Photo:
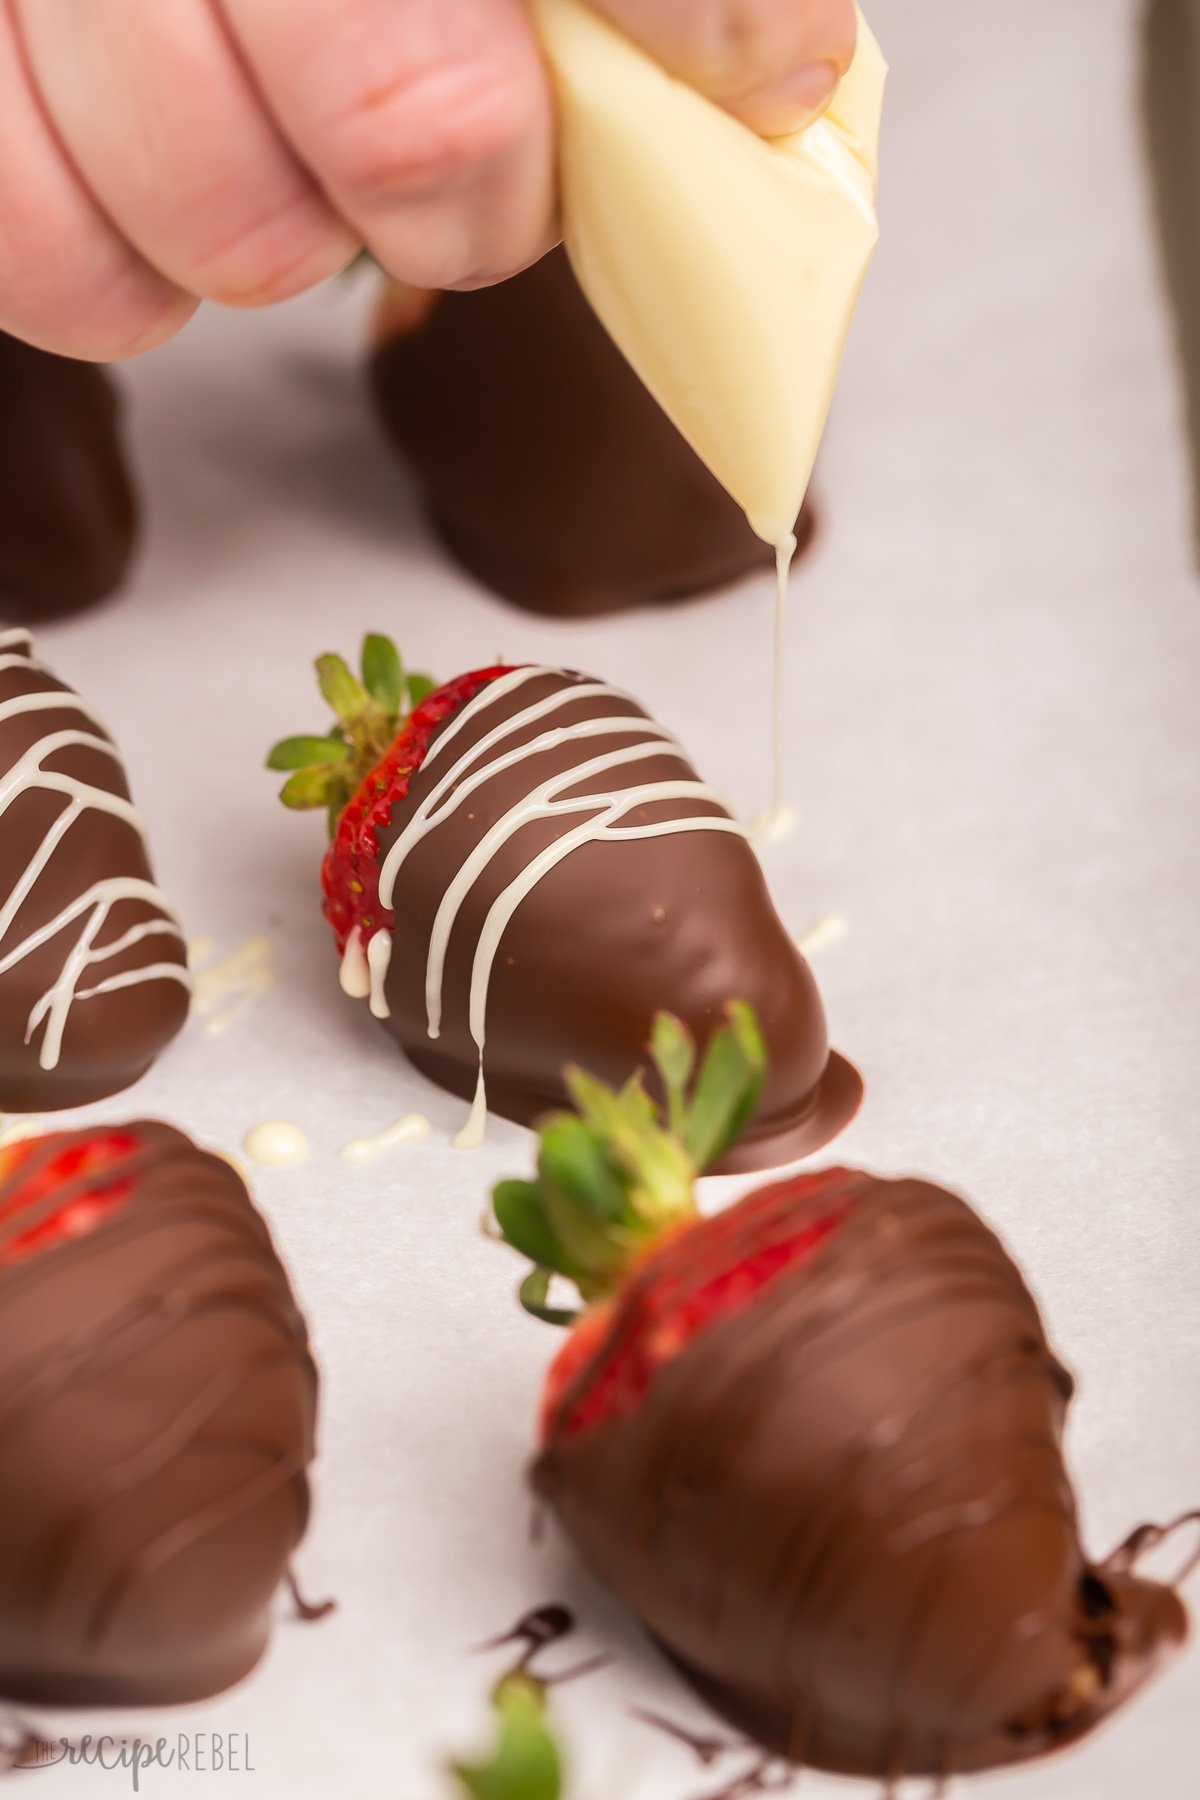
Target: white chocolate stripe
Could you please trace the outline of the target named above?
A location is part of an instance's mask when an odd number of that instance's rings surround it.
[[[120,937],[95,950],[91,962],[99,962],[120,954],[125,950],[153,935],[163,935],[178,936],[178,926],[171,918],[160,918],[133,926]]]
[[[721,804],[716,793],[695,778],[644,784],[621,791],[582,796],[568,800],[555,797],[561,791],[597,774],[662,753],[660,744],[630,746],[590,760],[547,781],[511,809],[483,837],[455,875],[442,898],[431,933],[426,986],[428,1036],[436,1039],[440,1033],[444,968],[452,930],[464,900],[499,848],[528,822],[582,812],[593,815],[586,822],[590,834],[579,838],[580,843],[605,836],[609,823],[636,806],[665,800],[690,799]],[[692,826],[693,818],[677,822],[684,830]],[[476,983],[472,980],[472,1008],[476,997]],[[576,833],[569,833],[573,849]]]
[[[706,815],[621,830],[615,833],[607,830],[613,819],[628,809],[623,807],[584,822],[534,858],[524,871],[495,899],[483,926],[473,965],[470,1004],[470,1028],[481,1057],[485,1043],[486,1007],[491,970],[503,933],[520,903],[550,870],[581,846],[608,836],[628,838],[668,835],[689,831],[714,830],[744,836],[743,828],[730,817]],[[665,798],[669,796],[642,789],[639,798],[630,804],[645,804],[648,797]]]
[[[416,844],[445,820],[486,781],[534,755],[586,737],[637,734],[657,740],[657,751],[683,753],[672,733],[650,721],[627,714],[581,721],[540,734],[528,743],[507,752],[453,786],[458,764],[425,800],[394,845],[384,865],[380,894],[382,904],[390,909],[398,871]],[[448,787],[454,789],[434,813],[434,805]],[[582,778],[582,770],[572,772],[573,777]]]
[[[427,749],[423,766],[428,767],[443,754],[447,744],[453,740],[478,711],[494,704],[530,681],[551,671],[539,665],[526,665],[513,670],[489,683],[483,688],[445,724],[444,728]]]
[[[387,856],[380,875],[380,903],[390,911],[397,872],[412,848],[440,819],[431,818],[441,799],[469,769],[505,739],[576,700],[603,697],[625,700],[629,697],[603,683],[591,682],[556,691],[493,728],[462,756],[433,787],[416,810]],[[470,779],[469,793],[491,776],[564,738],[591,734],[591,727],[600,726],[607,731],[609,721],[584,721],[546,733],[491,762]],[[504,695],[495,693],[496,688],[511,691],[512,684],[506,676],[480,691],[451,724],[456,729]],[[632,713],[623,719],[623,729],[653,733],[675,746],[673,735],[641,716]],[[513,672],[526,678],[561,673],[537,667]],[[449,812],[457,802],[458,794],[443,811]],[[442,749],[444,736],[431,748]]]
[[[88,988],[76,992],[72,998],[78,1002],[136,984],[147,979],[174,979],[188,986],[188,978],[185,969],[176,964],[161,963],[133,970],[124,971],[108,977]],[[99,960],[94,954],[90,961]]]
[[[72,827],[87,812],[103,812],[124,822],[145,842],[145,826],[130,801],[78,778],[44,767],[48,759],[63,749],[82,748],[118,761],[117,753],[100,720],[74,692],[57,690],[15,695],[0,703],[0,721],[38,712],[71,712],[92,729],[65,728],[47,732],[0,778],[0,819],[20,794],[31,792],[58,794],[66,800],[0,908],[0,976],[8,972],[72,924],[82,919],[79,934],[52,986],[35,1003],[27,1019],[26,1044],[45,1023],[38,1064],[46,1071],[57,1066],[72,1005],[79,1000],[144,982],[174,980],[191,987],[186,968],[165,961],[114,974],[87,988],[80,986],[88,968],[112,958],[154,934],[182,937],[167,898],[153,882],[133,876],[102,879],[62,908],[55,917],[5,948],[14,923]],[[161,917],[134,926],[112,942],[97,946],[96,941],[114,907],[124,900],[151,905]],[[55,679],[32,655],[0,654],[0,672],[15,669]],[[0,632],[0,652],[32,649],[32,638],[24,631]]]
[[[41,740],[0,781],[0,813],[4,810],[19,793],[29,788],[59,793],[67,797],[81,810],[88,808],[105,811],[123,820],[145,841],[145,828],[140,816],[129,800],[72,777],[42,768],[42,759],[64,748],[77,747],[95,750],[116,759],[115,748],[107,741],[87,732],[62,730]]]
[[[77,712],[104,735],[102,746],[115,755],[115,749],[106,734],[106,728],[98,715],[72,692],[57,690],[49,692],[40,690],[12,697],[0,705],[0,720],[28,712],[46,710]],[[0,673],[6,668],[18,668],[24,671],[31,671],[51,680],[56,679],[49,670],[35,660],[22,658],[0,658]]]
[[[579,701],[605,699],[629,702],[630,697],[602,682],[577,682],[518,709],[453,758],[409,818],[385,858],[380,873],[379,897],[384,910],[393,911],[397,875],[415,846],[450,819],[485,782],[537,756],[589,738],[624,736],[636,741],[582,760],[534,785],[491,824],[463,862],[441,897],[430,933],[426,965],[425,994],[428,1036],[435,1040],[441,1032],[446,964],[452,935],[466,899],[504,845],[531,821],[586,815],[531,860],[491,903],[472,958],[468,1025],[479,1054],[479,1082],[470,1120],[456,1141],[464,1146],[480,1142],[486,1109],[483,1063],[488,995],[496,954],[513,914],[546,874],[584,845],[606,839],[648,838],[694,831],[721,831],[744,837],[744,829],[724,811],[716,815],[697,809],[722,804],[718,793],[695,777],[639,782],[586,794],[572,792],[595,777],[664,755],[684,757],[675,736],[638,712],[612,713],[551,727],[506,750],[501,747],[539,722]],[[364,951],[360,934],[353,934],[343,957],[342,982],[348,992],[368,991],[375,1016],[388,1016],[383,987],[391,952],[391,933],[377,930]],[[427,752],[425,766],[442,756],[449,741],[490,708],[540,676],[563,677],[566,672],[533,665],[512,671],[481,689],[449,723]],[[660,802],[692,802],[684,817],[624,826],[629,813]]]

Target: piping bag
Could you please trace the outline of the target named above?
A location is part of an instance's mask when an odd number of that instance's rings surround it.
[[[775,795],[767,830],[782,824],[779,736],[782,619],[794,526],[808,487],[859,292],[878,236],[875,212],[879,134],[887,64],[861,15],[857,53],[826,114],[801,133],[766,141],[665,69],[580,0],[530,0],[558,101],[562,219],[567,254],[590,304],[637,374],[705,464],[744,510],[755,533],[776,550],[780,574],[777,614]]]

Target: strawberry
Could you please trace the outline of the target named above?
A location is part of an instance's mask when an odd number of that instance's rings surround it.
[[[655,1011],[666,1006],[706,1043],[734,993],[756,1005],[773,1067],[751,1128],[737,1147],[739,1166],[776,1167],[825,1144],[854,1115],[864,1090],[858,1073],[831,1049],[817,985],[775,907],[747,836],[674,738],[629,695],[585,673],[530,664],[479,667],[436,689],[427,677],[408,676],[392,643],[374,634],[364,642],[361,677],[336,655],[317,660],[320,689],[337,717],[330,733],[286,739],[271,751],[268,765],[289,775],[280,797],[288,807],[327,809],[331,839],[320,879],[347,995],[364,1001],[418,1070],[473,1104],[459,1142],[479,1143],[489,1110],[529,1124],[566,1100],[563,1065],[581,1060],[618,1086],[637,1068]]]
[[[637,1077],[618,1092],[575,1068],[565,1078],[576,1108],[542,1124],[536,1180],[501,1182],[493,1199],[502,1238],[534,1262],[520,1297],[534,1315],[572,1328],[546,1383],[533,1483],[595,1574],[626,1603],[704,1697],[773,1757],[897,1783],[906,1775],[960,1773],[1024,1760],[1081,1737],[1117,1708],[1184,1637],[1187,1617],[1174,1589],[1137,1576],[1136,1555],[1162,1531],[1140,1532],[1101,1564],[1085,1555],[1061,1440],[1072,1382],[1051,1353],[1035,1302],[1002,1244],[964,1201],[935,1185],[838,1168],[776,1180],[710,1220],[697,1215],[695,1178],[732,1144],[752,1111],[765,1071],[764,1041],[748,1006],[732,1004],[698,1071],[694,1044],[675,1018],[658,1016],[649,1049],[667,1102],[660,1113]],[[556,1305],[551,1282],[573,1282],[585,1307],[581,1314]]]
[[[639,1074],[619,1094],[575,1068],[565,1078],[579,1112],[553,1116],[541,1126],[538,1182],[503,1181],[493,1195],[496,1214],[505,1241],[534,1258],[535,1268],[522,1287],[522,1303],[535,1315],[561,1324],[571,1316],[545,1304],[554,1275],[568,1277],[591,1304],[577,1318],[551,1369],[543,1398],[542,1432],[575,1435],[634,1412],[659,1371],[707,1327],[750,1306],[761,1289],[810,1258],[837,1228],[842,1216],[840,1170],[790,1178],[765,1188],[723,1216],[703,1220],[696,1209],[694,1180],[735,1142],[756,1101],[765,1071],[765,1046],[751,1009],[734,1001],[725,1028],[714,1035],[690,1097],[696,1051],[683,1025],[667,1013],[656,1018],[650,1054],[668,1098],[669,1124],[660,1122]]]
[[[131,1175],[117,1172],[137,1148],[136,1139],[128,1133],[105,1130],[89,1138],[59,1134],[23,1140],[0,1149],[0,1265],[11,1264],[89,1232],[122,1207],[134,1189]]]
[[[424,759],[434,730],[492,680],[508,671],[501,665],[468,672],[439,687],[429,676],[407,672],[392,641],[371,633],[363,641],[360,677],[335,653],[316,659],[319,690],[335,712],[336,725],[326,734],[293,736],[277,743],[268,754],[267,768],[290,775],[279,795],[284,805],[297,810],[326,809],[331,840],[322,869],[323,910],[334,932],[339,956],[357,927],[364,942],[381,927],[391,930],[394,916],[378,904],[379,837]]]

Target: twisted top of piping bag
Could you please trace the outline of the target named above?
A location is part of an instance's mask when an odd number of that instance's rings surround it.
[[[825,115],[803,132],[768,142],[664,69],[651,56],[577,0],[531,0],[559,99],[563,225],[567,252],[585,294],[620,349],[689,443],[744,510],[757,534],[773,546],[787,542],[804,499],[858,295],[878,233],[874,205],[886,63],[863,19],[856,57]]]

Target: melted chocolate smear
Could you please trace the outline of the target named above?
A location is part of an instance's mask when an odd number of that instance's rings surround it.
[[[632,1716],[687,1747],[703,1767],[711,1767],[729,1754],[748,1747],[745,1742],[694,1733],[661,1715],[647,1709],[632,1708]]]
[[[1135,1528],[1113,1553],[1100,1572],[1135,1573],[1142,1558],[1165,1545],[1190,1526],[1200,1526],[1200,1508],[1183,1514],[1165,1526],[1148,1523]],[[1187,1582],[1200,1566],[1200,1532],[1192,1553],[1168,1585],[1177,1588]]]
[[[509,1631],[476,1647],[476,1653],[482,1653],[516,1644],[524,1644],[526,1649],[518,1672],[526,1672],[530,1661],[543,1650],[571,1634],[576,1628],[576,1618],[566,1606],[551,1604],[530,1611]]]
[[[578,1680],[608,1665],[613,1658],[602,1653],[564,1671],[548,1673],[535,1669],[534,1664],[548,1649],[571,1634],[577,1627],[576,1617],[565,1605],[549,1604],[527,1613],[511,1631],[475,1647],[475,1653],[484,1653],[511,1645],[524,1645],[522,1652],[509,1675],[529,1675],[547,1689]]]
[[[746,1741],[696,1733],[656,1712],[641,1708],[632,1708],[632,1716],[686,1747],[704,1768],[712,1767],[731,1755],[752,1753],[755,1759],[752,1766],[735,1777],[731,1785],[712,1795],[706,1795],[703,1800],[744,1800],[745,1796],[783,1791],[793,1786],[800,1772],[793,1764],[782,1764],[778,1758],[762,1756]]]
[[[337,1610],[337,1601],[329,1599],[314,1603],[306,1599],[299,1586],[294,1570],[289,1566],[285,1573],[285,1581],[296,1611],[297,1618],[306,1623],[317,1622],[324,1619]]]
[[[794,1787],[800,1772],[790,1765],[781,1765],[776,1759],[759,1757],[753,1766],[735,1778],[731,1784],[714,1794],[706,1794],[699,1800],[750,1800],[751,1796],[788,1791]]]

